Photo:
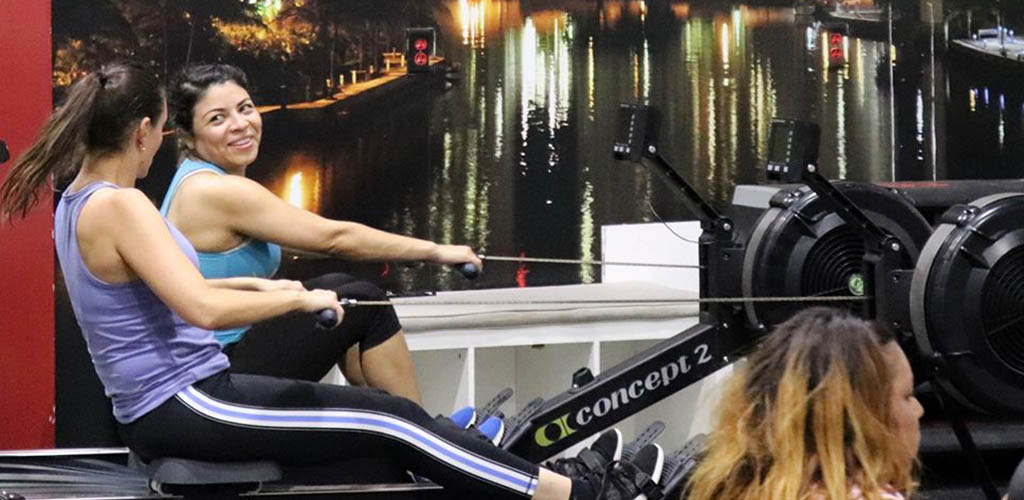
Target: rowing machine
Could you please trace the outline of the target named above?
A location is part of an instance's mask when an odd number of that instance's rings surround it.
[[[660,343],[595,377],[583,368],[575,377],[571,389],[518,415],[502,446],[527,459],[542,460],[690,385],[737,358],[763,334],[807,303],[799,300],[777,304],[723,302],[715,298],[843,295],[852,300],[835,304],[854,308],[864,317],[886,323],[900,333],[900,344],[915,363],[919,381],[934,380],[937,396],[944,401],[970,400],[982,409],[1001,414],[1007,410],[1006,401],[957,389],[978,384],[948,384],[949,377],[969,370],[988,373],[1003,381],[1022,377],[992,364],[982,366],[962,352],[922,351],[917,345],[937,334],[922,325],[937,315],[925,313],[925,290],[913,296],[910,285],[942,291],[941,279],[919,276],[934,268],[958,266],[966,281],[984,259],[958,254],[956,245],[943,240],[929,246],[971,262],[928,265],[914,267],[932,235],[931,226],[910,198],[899,190],[863,183],[830,183],[817,170],[818,126],[789,120],[773,120],[767,171],[768,179],[800,185],[779,188],[753,225],[737,226],[732,219],[718,212],[658,153],[656,112],[646,107],[624,104],[620,109],[621,133],[613,148],[616,158],[643,164],[669,184],[700,221],[703,231],[699,244],[701,323]],[[991,480],[959,412],[950,407],[946,411],[962,449],[966,451],[987,496],[992,497]],[[942,218],[966,226],[981,226],[980,208]],[[1009,252],[993,244],[1007,229],[997,231],[977,246],[992,253]],[[1022,385],[998,384],[999,395],[1018,396]],[[968,190],[1000,189],[997,184],[971,183]],[[1024,247],[1024,237],[1013,236],[1006,240]],[[917,190],[928,199],[941,190]],[[953,333],[939,332],[949,346]],[[961,233],[979,237],[966,227]],[[958,190],[947,186],[945,195]],[[912,312],[911,300],[919,298]],[[1016,198],[1024,206],[1024,194]]]

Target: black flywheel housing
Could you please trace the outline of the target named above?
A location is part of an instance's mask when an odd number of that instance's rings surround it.
[[[925,356],[941,360],[947,378],[960,396],[981,409],[996,413],[1024,414],[1024,221],[1024,193],[988,195],[967,205],[954,206],[943,215],[942,221],[926,244],[915,268],[910,297],[911,318],[918,347]]]
[[[744,296],[761,297],[856,296],[871,292],[864,290],[863,259],[865,251],[863,238],[808,187],[803,186],[795,189],[781,191],[772,198],[769,209],[762,214],[751,233],[742,271],[742,289]],[[835,186],[863,211],[869,219],[903,243],[903,255],[907,269],[911,267],[931,232],[931,225],[906,198],[897,191],[866,183],[836,182]],[[745,306],[748,319],[752,325],[768,327],[783,321],[800,309],[813,305],[827,305],[849,308],[855,307],[856,301],[809,302],[748,302]]]

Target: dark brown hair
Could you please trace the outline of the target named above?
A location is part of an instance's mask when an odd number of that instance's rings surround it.
[[[155,125],[164,109],[165,92],[157,77],[138,64],[111,64],[91,73],[74,84],[70,89],[64,103],[52,112],[35,141],[15,162],[0,188],[0,211],[6,220],[25,216],[38,201],[38,191],[52,174],[57,180],[76,174],[85,153],[100,155],[122,151],[133,128],[143,118],[149,117]]]
[[[233,82],[248,91],[248,83],[244,72],[237,67],[226,64],[201,64],[184,67],[172,82],[169,97],[169,109],[174,126],[189,135],[193,132],[194,107],[211,86],[228,82]]]

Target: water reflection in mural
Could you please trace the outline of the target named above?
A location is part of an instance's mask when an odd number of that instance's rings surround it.
[[[407,92],[363,115],[295,124],[295,118],[267,116],[269,139],[254,173],[284,193],[295,150],[300,152],[303,187],[318,172],[320,212],[442,242],[467,243],[483,253],[590,259],[600,257],[600,225],[689,217],[673,193],[640,167],[613,162],[609,151],[619,102],[642,101],[662,110],[662,152],[704,194],[720,205],[726,203],[736,182],[757,182],[772,116],[814,120],[823,127],[821,168],[828,177],[863,180],[945,177],[945,79],[940,62],[924,67],[918,51],[897,47],[895,102],[888,83],[889,50],[885,42],[856,38],[843,38],[844,67],[829,68],[827,34],[794,18],[793,9],[741,7],[714,9],[675,2],[565,0],[541,2],[460,0],[447,2],[437,12],[442,52],[463,68],[454,89]],[[586,266],[522,266],[491,264],[480,282],[472,284],[440,268],[388,269],[385,281],[400,289],[588,283],[599,279],[599,269]],[[997,148],[1015,147],[1020,133],[1021,99],[1000,98],[974,87],[957,90],[978,109],[1000,109]],[[904,72],[925,74],[912,81],[903,76]],[[902,125],[893,130],[892,116]]]

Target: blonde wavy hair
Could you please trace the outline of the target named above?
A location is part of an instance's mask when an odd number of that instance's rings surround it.
[[[690,482],[688,500],[800,500],[820,498],[848,500],[851,486],[860,486],[864,500],[877,500],[883,488],[892,488],[909,497],[915,488],[914,463],[908,460],[901,441],[892,430],[890,406],[893,374],[881,348],[896,339],[890,330],[878,324],[863,320],[836,309],[817,307],[804,310],[776,327],[734,372],[718,408],[717,423],[709,438],[706,454]]]

